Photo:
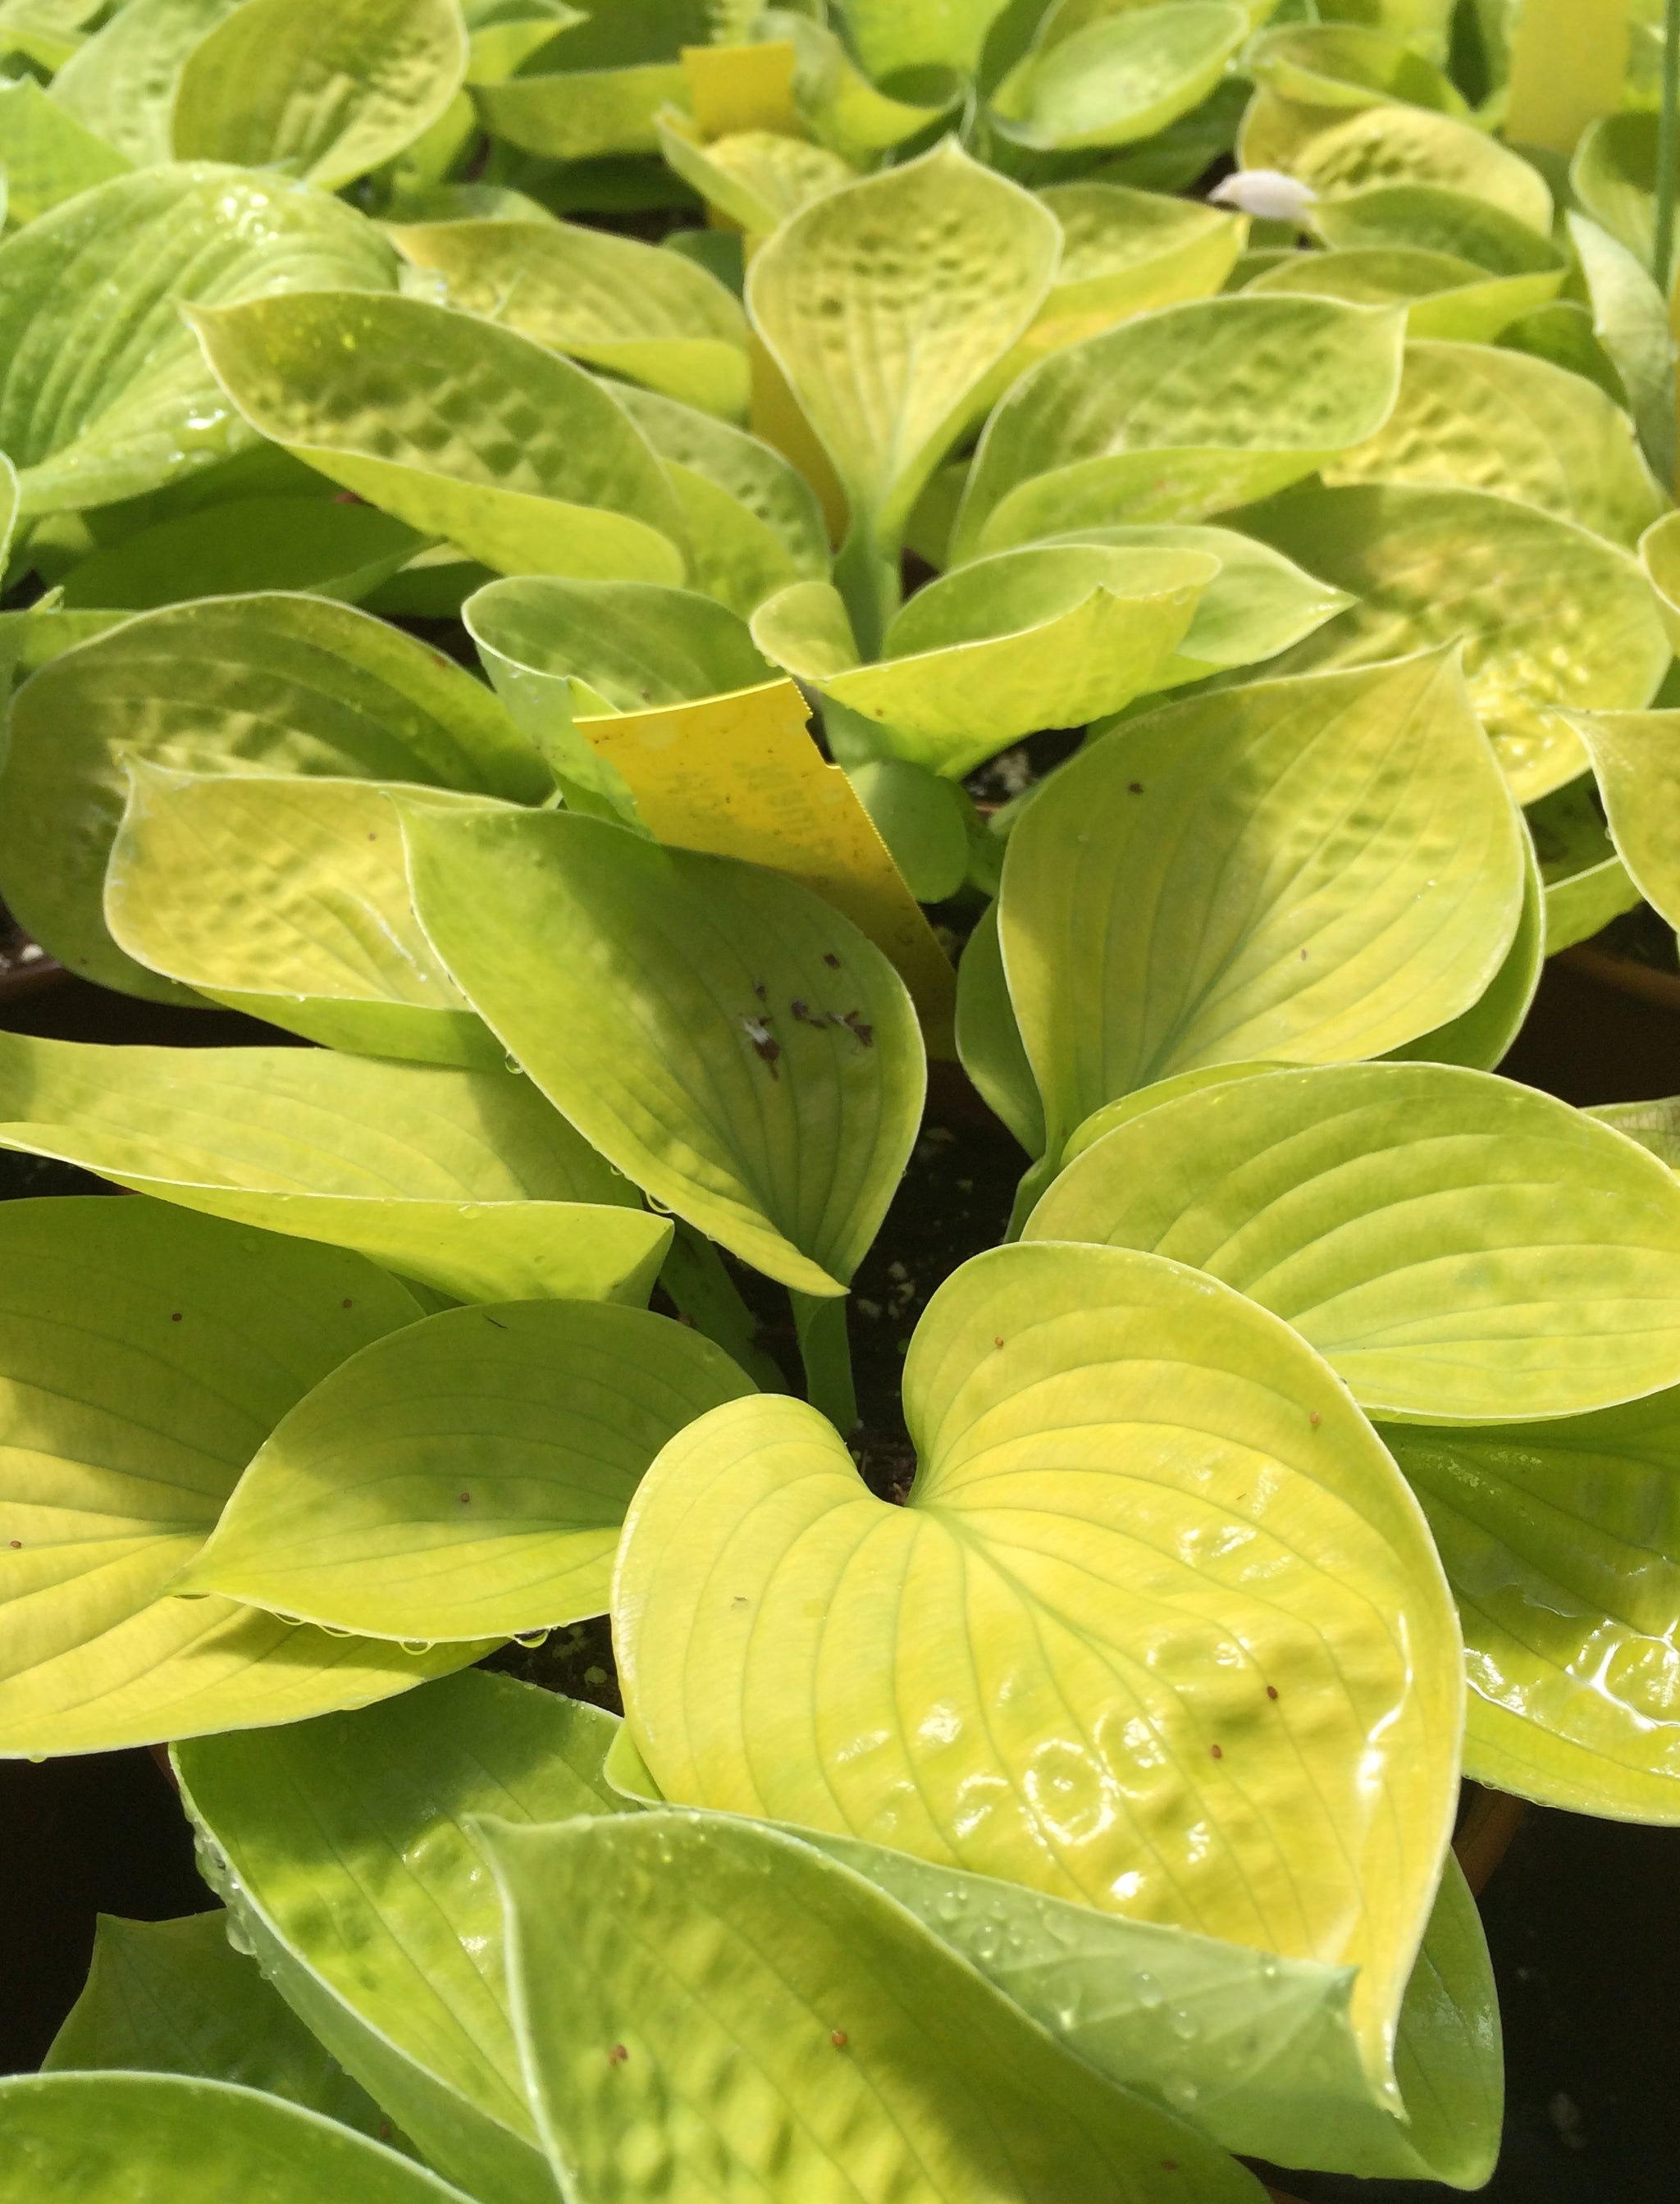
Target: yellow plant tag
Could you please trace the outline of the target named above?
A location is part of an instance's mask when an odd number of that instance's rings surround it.
[[[1630,0],[1524,0],[1511,36],[1510,76],[1503,134],[1511,141],[1570,154],[1589,122],[1620,109],[1630,50]]]
[[[656,839],[674,846],[749,861],[794,877],[850,919],[890,958],[905,981],[920,1016],[929,1054],[948,1059],[954,1056],[954,969],[844,772],[824,760],[808,732],[808,709],[795,684],[781,678],[769,684],[653,711],[579,719],[575,729],[619,773],[634,796],[641,821]]]
[[[804,134],[793,97],[795,50],[791,41],[769,41],[737,45],[683,47],[680,58],[687,80],[693,115],[701,139],[707,139],[751,130],[767,131],[798,138]]]

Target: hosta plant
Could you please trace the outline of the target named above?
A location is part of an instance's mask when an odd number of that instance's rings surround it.
[[[819,0],[766,11],[731,0],[22,0],[0,9],[0,517],[5,530],[0,895],[41,951],[110,999],[246,1016],[234,1046],[0,1038],[0,1146],[79,1169],[84,1191],[0,1209],[0,1752],[165,1749],[219,1911],[167,1923],[110,1923],[43,2074],[0,2084],[0,2195],[626,2204],[660,2196],[1014,2204],[1259,2198],[1259,2165],[1481,2186],[1497,2155],[1503,2083],[1492,1970],[1451,1841],[1462,1776],[1589,1814],[1680,1822],[1673,1493],[1680,1457],[1680,1103],[1581,1111],[1500,1075],[1547,959],[1636,908],[1680,923],[1680,570],[1668,293],[1675,193],[1644,12],[1583,0],[1617,65],[1546,76],[1547,10],[1420,0]],[[1018,1187],[903,1342],[902,1431],[860,1426],[848,1312],[921,1133],[929,1090],[975,1090],[1018,1145]],[[482,1664],[603,1618],[589,1704]]]

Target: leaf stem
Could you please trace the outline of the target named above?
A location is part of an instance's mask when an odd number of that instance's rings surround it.
[[[694,1228],[680,1221],[658,1280],[674,1304],[700,1332],[723,1348],[763,1390],[786,1391],[787,1385],[773,1358],[756,1342],[756,1320],[729,1275],[715,1245]]]
[[[1665,299],[1669,293],[1676,211],[1677,170],[1680,169],[1680,0],[1665,0],[1664,54],[1659,127],[1657,187],[1653,268],[1653,277]]]
[[[834,585],[845,601],[861,656],[868,662],[879,657],[887,625],[901,602],[902,587],[899,561],[882,552],[865,517],[858,517],[836,555],[833,571]]]
[[[857,1424],[858,1413],[846,1324],[848,1296],[816,1297],[790,1289],[793,1315],[806,1375],[808,1398],[846,1437]]]

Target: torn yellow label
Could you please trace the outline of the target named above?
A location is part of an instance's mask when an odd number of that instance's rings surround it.
[[[777,682],[653,711],[579,719],[576,732],[620,774],[634,797],[641,821],[657,840],[674,846],[745,860],[794,877],[846,915],[890,958],[905,981],[920,1016],[929,1055],[953,1059],[954,972],[920,907],[842,770],[825,761],[808,732],[808,709],[794,683]]]
[[[798,138],[804,134],[793,96],[795,49],[790,41],[768,41],[739,45],[683,47],[680,58],[687,80],[693,115],[701,138],[707,139],[757,129]]]

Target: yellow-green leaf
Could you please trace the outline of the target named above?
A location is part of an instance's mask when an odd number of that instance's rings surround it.
[[[1001,136],[1042,151],[1125,145],[1151,137],[1200,104],[1213,92],[1250,32],[1247,9],[1230,0],[1179,0],[1179,5],[1131,7],[1101,15],[1060,37],[1046,35],[1061,11],[1051,15],[1033,49],[1006,74],[991,96],[991,116]]]
[[[1630,875],[1607,830],[1594,777],[1588,773],[1527,808],[1527,817],[1537,851],[1544,886],[1546,954],[1549,955],[1594,935],[1617,915],[1638,905],[1641,891]]]

